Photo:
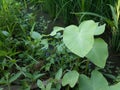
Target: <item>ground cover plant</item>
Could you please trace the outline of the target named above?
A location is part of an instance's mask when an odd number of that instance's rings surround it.
[[[119,25],[119,18],[120,0],[108,0],[104,1],[102,0],[93,2],[92,0],[87,1],[85,0],[62,0],[58,1],[54,0],[8,0],[1,0],[0,3],[0,90],[89,90],[120,90],[120,78],[119,80],[120,73],[120,66],[116,63],[120,63],[114,58],[110,59],[112,55],[117,55],[117,59],[119,60],[119,48],[120,44]],[[54,24],[60,19],[65,22],[63,26],[57,24],[58,26],[51,27],[51,23]],[[100,9],[94,8],[96,4]],[[103,11],[103,6],[104,8],[104,14]],[[48,20],[48,16],[50,17]],[[107,34],[107,38],[105,38]]]

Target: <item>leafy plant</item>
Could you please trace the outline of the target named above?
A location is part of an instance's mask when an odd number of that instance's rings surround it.
[[[99,26],[98,27],[98,23],[93,22],[95,21],[89,20],[87,21],[85,21],[80,24],[79,27],[75,26],[76,25],[71,25],[65,28],[64,29],[60,27],[58,30],[58,28],[50,34],[53,35],[54,35],[56,30],[56,32],[62,29],[64,30],[63,35],[63,41],[65,44],[72,52],[81,57],[86,57],[96,65],[103,68],[105,65],[106,60],[108,56],[107,45],[102,39],[94,39],[94,35],[98,35],[103,33],[105,28],[105,25]],[[98,58],[102,56],[98,53],[100,52],[104,53],[102,57],[102,61],[101,63],[101,59],[100,58]],[[102,45],[102,48],[99,47],[99,45]]]
[[[77,82],[79,77],[79,73],[76,71],[70,71],[66,73],[63,77],[62,82],[62,86],[66,86],[68,83],[72,89],[73,88]],[[71,77],[72,77],[72,78],[71,79]]]
[[[87,89],[92,90],[119,90],[120,86],[120,83],[118,83],[114,85],[109,86],[108,83],[102,74],[96,70],[94,70],[91,75],[91,78],[89,78],[86,76],[82,74],[80,75],[79,82],[79,89],[77,90],[89,90]]]

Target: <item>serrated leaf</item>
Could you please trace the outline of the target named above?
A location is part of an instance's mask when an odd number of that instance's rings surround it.
[[[48,83],[46,86],[46,90],[51,90],[52,83]]]
[[[71,88],[74,87],[77,82],[79,77],[79,73],[78,72],[73,70],[74,71],[70,71],[66,73],[63,77],[62,82],[62,86],[67,86],[65,85],[69,84]]]
[[[55,79],[60,80],[60,79],[62,76],[62,67],[61,70],[60,68],[55,76]]]
[[[96,65],[102,68],[104,68],[104,66],[105,66],[108,55],[108,48],[107,50],[108,47],[104,40],[103,40],[99,38],[97,40],[96,38],[93,46],[93,47],[90,52],[86,55],[87,58]]]
[[[57,32],[64,30],[64,29],[65,28],[56,26],[52,29],[54,30],[49,34],[52,36],[56,35]]]
[[[37,80],[37,85],[40,89],[45,90],[45,87],[42,81],[41,80]]]
[[[20,72],[17,73],[13,76],[10,78],[9,82],[11,83],[17,79],[19,78],[22,73]]]
[[[65,28],[63,35],[63,41],[67,47],[68,48],[75,54],[81,57],[87,56],[85,55],[92,49],[94,42],[94,36],[93,38],[95,30],[98,24],[91,20],[87,20],[89,21],[85,21],[80,24],[79,27],[75,26],[76,25],[71,25]]]

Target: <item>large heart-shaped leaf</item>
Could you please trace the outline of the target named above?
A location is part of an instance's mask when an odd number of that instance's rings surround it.
[[[102,68],[104,68],[105,64],[106,64],[106,60],[108,56],[108,51],[107,47],[108,47],[104,40],[103,40],[99,38],[97,40],[96,38],[93,46],[93,47],[90,52],[86,55],[87,58],[96,65]]]
[[[66,86],[68,84],[71,86],[69,87],[74,87],[77,82],[79,77],[79,73],[78,72],[73,70],[74,71],[70,71],[63,76],[62,82],[62,86]]]
[[[102,74],[97,71],[93,71],[91,77],[92,78],[89,78],[86,76],[82,74],[81,76],[80,74],[79,85],[79,90],[107,90],[108,86],[108,84],[106,80],[105,79]]]
[[[91,20],[87,20],[89,21],[85,21],[80,24],[79,27],[75,26],[76,25],[71,25],[65,28],[63,35],[63,41],[68,48],[74,53],[79,56],[82,57],[86,56],[87,53],[92,49],[94,42],[94,36],[93,38],[95,30],[96,29],[98,24]]]
[[[91,78],[89,78],[86,76],[82,74],[81,76],[80,74],[79,85],[79,90],[120,90],[120,83],[116,84],[117,85],[108,86],[108,82],[107,81],[101,73],[95,70],[92,72]]]

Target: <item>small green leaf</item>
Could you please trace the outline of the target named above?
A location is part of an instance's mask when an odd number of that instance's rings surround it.
[[[42,46],[43,45],[45,46],[42,48],[48,49],[49,43],[48,45],[48,40],[46,39],[42,39],[41,42]]]
[[[59,70],[56,75],[55,78],[55,79],[60,80],[60,79],[62,76],[62,68],[60,69]]]
[[[5,36],[9,36],[9,32],[5,31],[2,31],[2,32]]]
[[[0,50],[0,56],[7,56],[8,52],[6,51]]]
[[[3,76],[0,80],[0,84],[3,85],[1,84],[6,84],[7,82]]]
[[[51,90],[52,83],[48,83],[46,86],[46,90]]]
[[[99,35],[103,33],[105,29],[105,25],[106,25],[106,24],[99,26],[98,26],[95,31],[94,34],[95,35]]]
[[[20,72],[17,73],[13,76],[10,78],[9,82],[11,83],[17,79],[19,78],[22,73]]]
[[[108,48],[107,50],[108,47],[104,40],[103,40],[99,38],[97,40],[96,38],[93,46],[93,47],[90,52],[86,55],[87,58],[96,65],[102,68],[104,68],[104,66],[105,66],[108,55]]]
[[[33,79],[35,80],[44,75],[45,74],[33,74]]]
[[[66,86],[68,83],[72,89],[73,88],[77,82],[79,77],[79,73],[78,72],[73,70],[74,71],[70,71],[66,73],[63,77],[62,82],[62,86]]]
[[[36,40],[40,40],[42,37],[40,34],[40,33],[34,31],[30,33],[31,37]]]
[[[37,80],[37,85],[40,89],[45,90],[45,87],[42,81],[41,80]]]
[[[64,30],[64,28],[62,27],[55,26],[57,27],[54,27],[52,32],[49,34],[52,36],[56,35],[57,32]]]

